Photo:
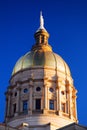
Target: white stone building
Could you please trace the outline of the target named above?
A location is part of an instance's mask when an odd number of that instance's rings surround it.
[[[40,26],[38,30],[36,32],[34,36],[36,41],[31,50],[26,54],[19,59],[16,64],[13,70],[12,75],[10,80],[10,84],[7,90],[6,95],[6,108],[5,123],[3,126],[3,130],[8,126],[10,130],[10,128],[14,129],[37,130],[55,130],[63,127],[70,124],[79,122],[78,121],[77,116],[76,95],[76,91],[77,92],[74,86],[72,77],[68,66],[64,60],[57,54],[52,51],[52,47],[50,46],[48,42],[49,34],[44,27],[44,20],[42,14],[40,14]],[[1,123],[0,128],[2,125]]]

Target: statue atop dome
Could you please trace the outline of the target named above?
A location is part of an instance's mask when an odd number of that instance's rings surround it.
[[[40,13],[40,29],[44,29],[44,19],[42,15],[42,10]]]
[[[45,30],[43,31],[47,32],[45,28],[44,27],[44,19],[42,14],[42,10],[40,13],[40,26],[36,32],[40,31],[41,30]]]

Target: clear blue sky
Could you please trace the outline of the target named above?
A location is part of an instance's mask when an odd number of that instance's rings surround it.
[[[33,35],[38,28],[39,26],[39,19],[40,9],[41,11],[42,9],[45,22],[45,27],[50,34],[49,42],[53,48],[53,51],[57,53],[63,57],[63,59],[67,62],[70,67],[73,79],[74,79],[74,84],[77,90],[78,90],[77,97],[78,118],[80,124],[87,125],[87,0],[20,0],[1,0],[0,3],[0,121],[1,123],[4,119],[5,105],[5,98],[4,94],[9,84],[9,79],[10,79],[13,68],[17,60],[23,55],[30,50],[32,45],[35,43]]]

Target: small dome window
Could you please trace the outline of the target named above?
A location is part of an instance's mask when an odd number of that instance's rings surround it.
[[[41,89],[42,88],[38,87],[37,86],[36,91],[40,91]]]
[[[26,87],[24,90],[24,93],[28,93],[28,89]]]
[[[49,87],[49,91],[52,92],[55,90],[51,87],[50,89]]]

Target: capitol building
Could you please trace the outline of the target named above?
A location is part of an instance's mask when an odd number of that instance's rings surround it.
[[[62,57],[57,54],[53,51],[51,46],[48,41],[49,37],[49,33],[47,31],[44,26],[44,19],[42,15],[42,13],[40,13],[40,26],[37,30],[34,35],[35,39],[35,43],[31,48],[31,50],[21,57],[19,59],[16,63],[13,69],[12,74],[10,79],[10,83],[5,94],[6,98],[5,123],[0,123],[0,130],[87,130],[87,127],[83,127],[78,124],[77,111],[76,95],[77,91],[74,85],[73,80],[69,67],[66,62],[62,59]]]

